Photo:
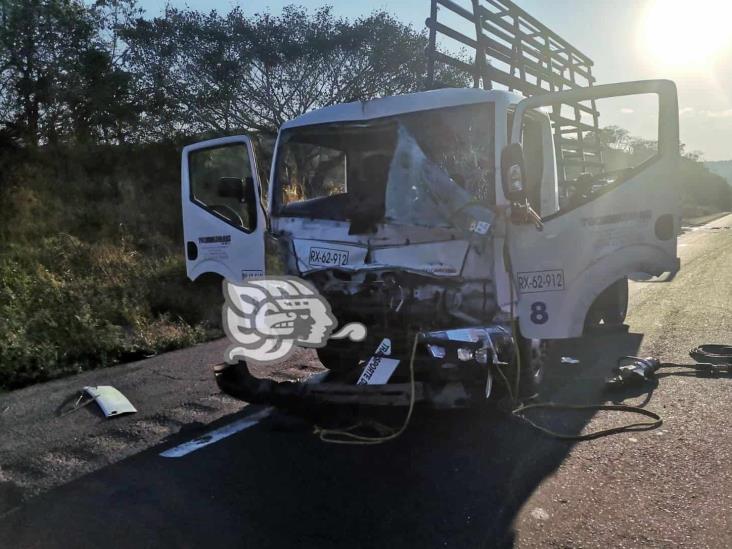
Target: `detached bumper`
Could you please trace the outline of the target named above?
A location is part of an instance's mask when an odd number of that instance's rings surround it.
[[[278,382],[253,376],[244,360],[234,364],[227,364],[215,368],[215,378],[218,386],[225,393],[233,397],[250,403],[272,405],[283,408],[296,408],[332,404],[353,404],[379,406],[408,406],[411,398],[411,384],[407,383],[378,385],[358,385],[326,382],[317,384],[304,382]],[[415,402],[424,401],[426,392],[424,384],[420,382],[414,382]]]

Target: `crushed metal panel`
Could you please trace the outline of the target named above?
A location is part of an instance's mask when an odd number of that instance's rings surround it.
[[[293,239],[299,272],[303,274],[326,268],[336,268],[348,271],[390,268],[398,267],[435,276],[456,276],[460,274],[468,248],[468,241],[458,240],[376,248],[372,249],[368,260],[366,247],[349,245],[341,242],[332,242],[320,240]]]
[[[464,240],[454,240],[456,241],[427,243],[412,245],[388,247],[372,250],[373,263],[388,266],[398,266],[424,272],[436,276],[456,276],[460,274],[468,248],[468,242]]]

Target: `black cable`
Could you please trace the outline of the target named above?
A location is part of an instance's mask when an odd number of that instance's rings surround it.
[[[563,440],[570,440],[577,441],[590,440],[613,434],[631,431],[637,431],[652,430],[661,426],[663,421],[659,415],[655,413],[636,406],[617,404],[577,405],[548,402],[523,405],[512,411],[513,415],[521,419],[540,431],[553,437]],[[560,433],[539,425],[524,415],[524,411],[533,409],[549,409],[599,411],[603,410],[632,413],[646,416],[652,418],[652,422],[633,423],[580,435]]]
[[[708,344],[704,345],[701,345],[690,350],[689,355],[699,363],[707,363],[721,365],[732,366],[732,346],[720,344]]]
[[[724,373],[732,374],[732,346],[719,344],[706,344],[690,349],[689,354],[695,363],[682,363],[664,362],[652,357],[645,358],[633,356],[626,356],[619,358],[614,372],[615,376],[607,380],[608,387],[621,387],[636,383],[644,383],[655,377],[657,372],[663,368],[685,368],[694,370],[706,376],[717,377]]]
[[[621,405],[582,405],[560,404],[550,402],[524,405],[514,409],[513,414],[537,429],[556,438],[564,440],[588,440],[622,432],[654,429],[662,425],[661,416],[637,406]],[[633,383],[646,382],[654,378],[660,368],[683,367],[693,369],[714,376],[723,372],[732,373],[732,346],[719,344],[705,344],[691,349],[689,355],[697,362],[693,364],[680,364],[661,361],[653,357],[644,358],[632,356],[624,356],[618,359],[618,365],[615,370],[616,376],[607,381],[608,386],[615,387],[629,385]],[[583,435],[570,435],[556,432],[537,424],[522,413],[532,409],[597,410],[619,411],[639,414],[652,418],[653,422],[631,424],[599,431]]]

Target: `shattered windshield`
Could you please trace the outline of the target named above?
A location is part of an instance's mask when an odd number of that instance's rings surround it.
[[[365,122],[328,124],[293,129],[283,133],[277,157],[275,207],[280,216],[298,216],[351,221],[352,229],[367,228],[382,220],[392,223],[432,226],[455,226],[463,222],[459,217],[474,204],[492,205],[494,194],[494,109],[491,102],[412,113]]]

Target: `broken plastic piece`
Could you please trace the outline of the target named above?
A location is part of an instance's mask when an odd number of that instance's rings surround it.
[[[358,385],[383,385],[387,383],[400,361],[398,359],[388,358],[384,355],[391,355],[391,340],[388,338],[384,338],[376,350],[376,354],[369,359],[364,368],[357,382]]]
[[[564,357],[561,357],[561,363],[564,364],[579,364],[580,360],[573,357],[566,356],[562,356]]]
[[[97,386],[91,387],[87,386],[82,390],[87,394],[97,403],[104,414],[107,418],[123,414],[137,412],[136,408],[129,401],[119,390],[111,386]]]

